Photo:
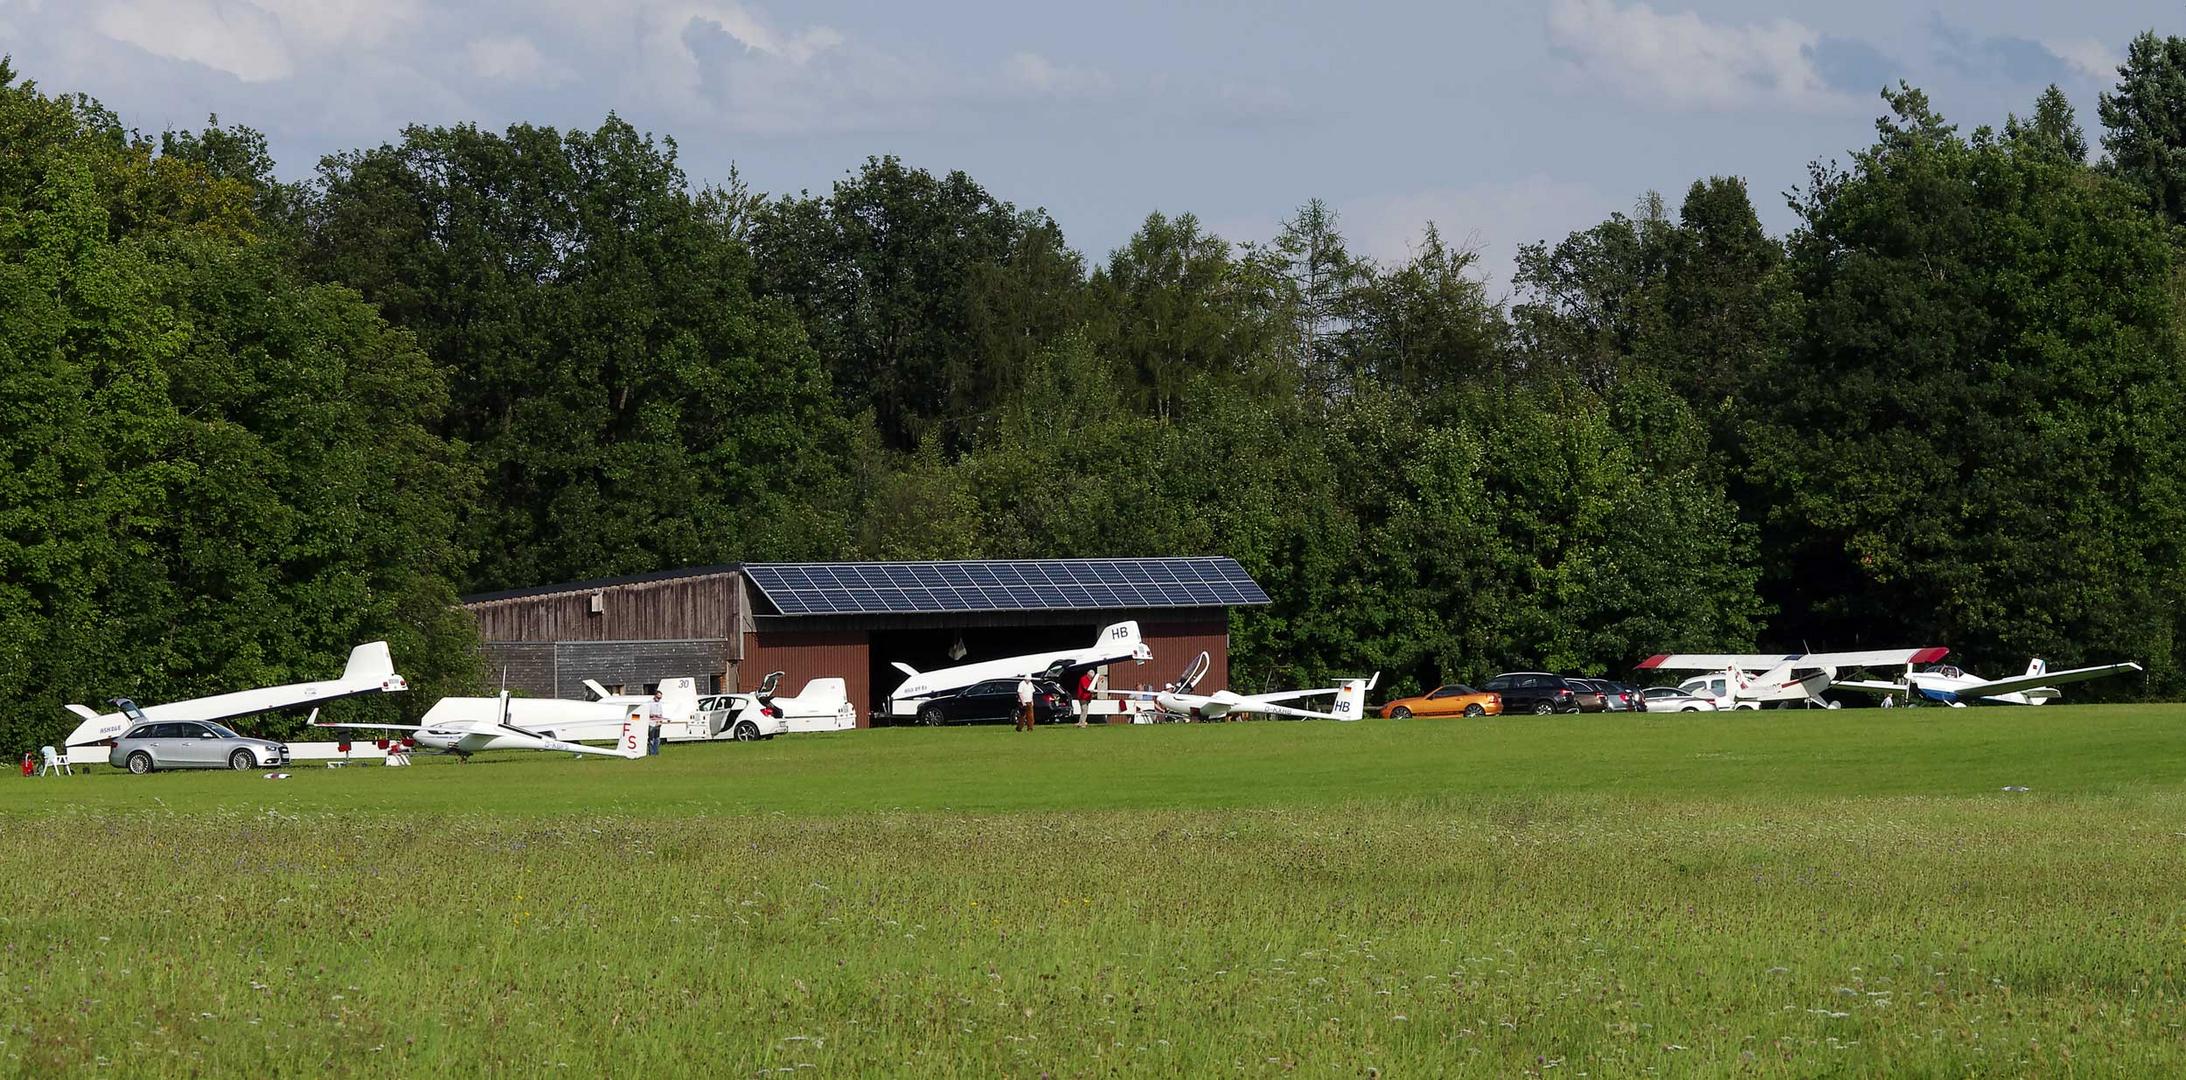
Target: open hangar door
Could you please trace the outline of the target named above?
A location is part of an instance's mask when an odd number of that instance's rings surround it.
[[[885,726],[900,719],[886,714],[889,696],[906,678],[892,663],[900,661],[923,671],[1026,654],[1069,649],[1092,644],[1101,624],[1089,622],[1026,626],[876,630],[871,633],[870,711],[876,726]],[[963,649],[961,657],[951,655],[960,642]]]

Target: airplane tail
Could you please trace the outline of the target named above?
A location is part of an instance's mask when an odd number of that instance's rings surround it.
[[[2025,674],[2028,676],[2038,676],[2046,674],[2046,662],[2039,658],[2033,658],[2030,663]]]
[[[406,682],[395,672],[387,641],[381,640],[356,646],[349,655],[342,677],[344,682],[379,682],[384,690],[407,690]]]
[[[621,756],[631,759],[647,757],[647,734],[641,714],[633,710],[624,718],[617,747]]]
[[[1139,625],[1134,619],[1105,627],[1101,630],[1094,647],[1109,656],[1128,656],[1135,662],[1143,663],[1152,659],[1151,650],[1144,644]]]
[[[1372,677],[1341,680],[1332,708],[1333,714],[1340,720],[1350,721],[1360,719],[1364,714],[1366,692],[1378,683],[1378,671]]]

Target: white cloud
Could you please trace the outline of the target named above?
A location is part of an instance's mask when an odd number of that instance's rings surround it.
[[[1817,31],[1785,18],[1741,25],[1712,22],[1694,12],[1660,13],[1647,3],[1620,4],[1614,0],[1554,0],[1547,15],[1550,40],[1584,73],[1635,97],[1668,106],[1730,109],[1763,106],[1825,107],[1842,103],[1813,65],[1810,50],[1822,40]]]
[[[1508,291],[1519,246],[1542,241],[1557,243],[1574,231],[1590,227],[1622,207],[1587,184],[1537,174],[1510,181],[1397,193],[1348,201],[1340,207],[1344,232],[1353,252],[1388,262],[1409,260],[1430,221],[1436,226],[1445,245],[1474,251],[1478,257],[1476,268],[1488,284],[1491,296]]]
[[[516,82],[538,81],[547,68],[545,60],[538,48],[527,37],[515,36],[481,38],[472,41],[465,47],[472,71],[482,78]]]
[[[274,16],[288,34],[313,47],[377,45],[385,41],[398,29],[414,21],[419,13],[419,0],[250,0],[253,4]]]
[[[2088,78],[2106,82],[2114,79],[2123,60],[2110,46],[2097,39],[2087,38],[2066,40],[2052,39],[2041,41],[2042,46],[2078,73]]]
[[[365,48],[382,44],[396,29],[416,19],[418,0],[374,0],[365,4],[346,0],[119,0],[99,8],[91,24],[102,35],[162,57],[204,65],[250,83],[287,79],[295,72],[299,55],[337,48]]]
[[[104,6],[94,18],[94,28],[105,36],[162,57],[196,63],[230,74],[245,82],[261,82],[289,78],[295,67],[276,18],[255,4],[196,0],[126,0]]]
[[[1101,72],[1088,68],[1059,64],[1036,52],[1022,51],[1011,55],[1003,65],[1003,80],[1009,89],[1056,96],[1087,96],[1104,94],[1112,89],[1112,81]]]

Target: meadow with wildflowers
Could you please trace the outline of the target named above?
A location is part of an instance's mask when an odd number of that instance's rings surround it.
[[[0,785],[0,1075],[797,1075],[1265,1075],[2178,1075],[2186,1065],[2186,706],[2089,706],[1489,720],[865,732],[684,748],[640,762],[513,754],[410,768],[297,769],[288,781],[225,773],[49,777]]]

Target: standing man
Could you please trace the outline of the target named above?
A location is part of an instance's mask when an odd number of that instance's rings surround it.
[[[1088,727],[1088,716],[1093,695],[1093,687],[1096,675],[1092,669],[1088,669],[1080,675],[1076,685],[1073,702],[1073,709],[1076,715],[1076,726],[1083,728]]]
[[[1017,688],[1017,697],[1019,710],[1016,731],[1030,731],[1035,727],[1034,698],[1034,686],[1028,675],[1021,678]]]
[[[646,707],[648,730],[648,756],[659,756],[662,738],[662,727],[664,720],[664,709],[661,691],[656,689]]]

